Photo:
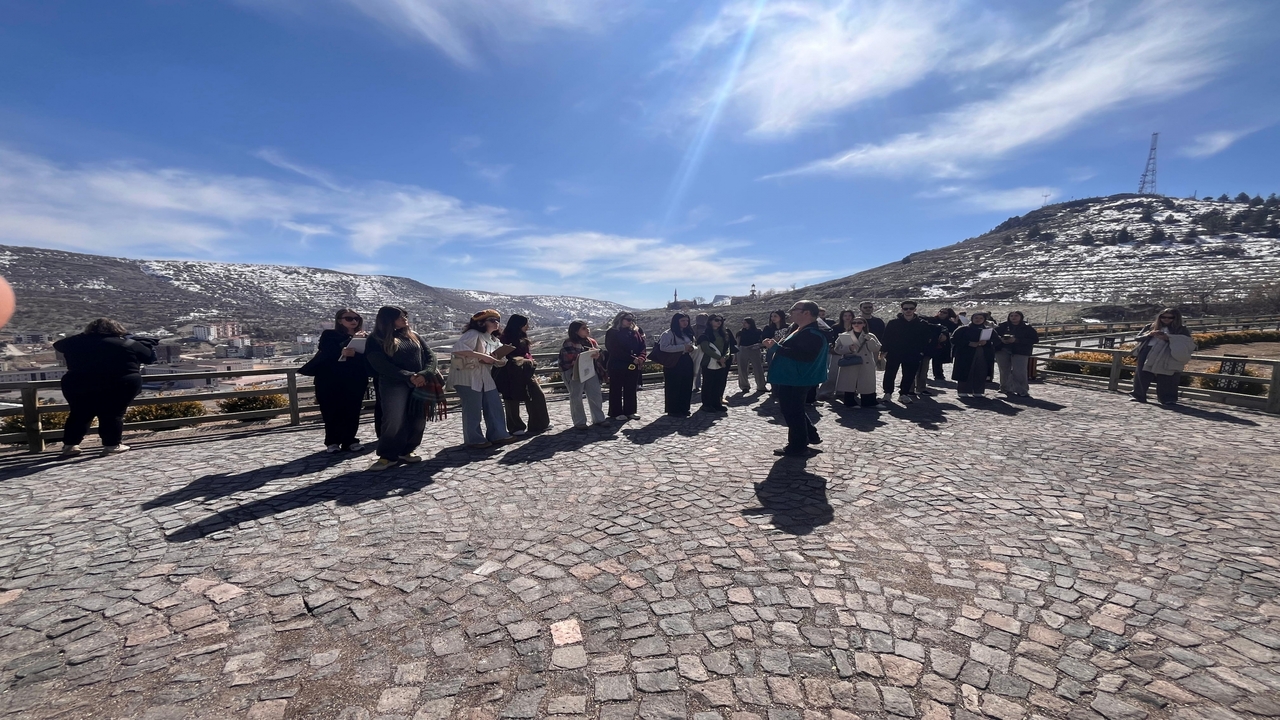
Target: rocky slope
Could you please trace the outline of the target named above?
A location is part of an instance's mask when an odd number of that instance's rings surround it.
[[[834,311],[861,298],[881,298],[881,305],[896,305],[896,298],[917,298],[927,307],[949,304],[960,306],[1024,306],[1055,302],[1074,309],[1103,304],[1140,305],[1216,302],[1240,299],[1259,286],[1280,281],[1280,199],[1194,200],[1155,196],[1117,195],[1055,204],[1009,220],[989,232],[946,247],[914,253],[900,261],[834,280],[731,307],[727,315],[765,317],[770,309],[787,306],[797,298],[813,298]]]
[[[479,291],[436,288],[402,277],[361,275],[304,267],[188,261],[150,261],[105,257],[26,247],[0,246],[0,273],[14,286],[19,306],[10,327],[20,330],[63,332],[80,327],[95,316],[112,316],[139,330],[168,329],[207,319],[227,318],[282,334],[308,329],[323,321],[332,322],[333,311],[348,305],[371,315],[382,303],[404,306],[422,328],[432,328],[490,306],[507,315],[516,312],[529,316],[536,325],[561,325],[576,316],[598,321],[626,308],[615,303],[568,296],[519,296]]]

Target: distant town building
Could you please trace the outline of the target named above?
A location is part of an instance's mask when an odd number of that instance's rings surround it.
[[[21,344],[44,344],[54,342],[55,336],[49,333],[43,333],[35,332],[33,333],[18,333],[14,335],[14,342]]]
[[[196,339],[206,342],[213,342],[219,338],[217,327],[206,325],[197,325],[192,328],[193,335]]]
[[[180,362],[181,346],[173,344],[161,344],[153,347],[157,358],[157,363],[173,363]],[[61,353],[58,358],[61,360]]]
[[[712,306],[724,306],[732,304],[732,297],[728,295],[715,295],[712,301]]]
[[[31,382],[61,379],[67,371],[67,367],[53,366],[34,368],[0,373],[0,383],[19,382]]]

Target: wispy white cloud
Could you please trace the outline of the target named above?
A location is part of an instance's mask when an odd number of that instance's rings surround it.
[[[1260,128],[1247,128],[1249,129],[1219,131],[1201,134],[1196,136],[1192,143],[1182,148],[1180,154],[1188,157],[1199,158],[1212,156],[1226,149],[1239,140],[1256,131]]]
[[[960,185],[949,185],[919,194],[921,198],[946,199],[954,201],[956,205],[964,209],[982,212],[1024,212],[1041,206],[1059,197],[1059,189],[1050,187],[1021,187],[1002,189],[992,189]]]
[[[865,101],[881,97],[916,83],[945,57],[954,40],[947,27],[957,3],[902,0],[853,3],[842,0],[785,0],[767,3],[760,12],[750,53],[731,90],[733,106],[747,118],[751,132],[764,136],[787,135]],[[669,67],[681,68],[732,47],[740,35],[752,31],[757,3],[752,0],[736,0],[725,4],[713,21],[686,30],[678,37]],[[699,116],[721,90],[714,74],[686,105],[685,111]]]
[[[1108,111],[1122,106],[1169,98],[1203,85],[1224,65],[1226,32],[1238,19],[1227,6],[1177,0],[1148,0],[1130,13],[1108,24],[1109,30],[1041,59],[1041,67],[1027,78],[1013,83],[993,98],[971,103],[942,115],[924,130],[906,133],[880,144],[866,144],[782,174],[867,172],[894,174],[922,171],[941,177],[965,177],[1018,149],[1055,139]]]
[[[809,271],[800,270],[781,272],[771,271],[777,263],[743,256],[740,245],[729,242],[711,242],[697,245],[671,242],[656,238],[633,237],[591,232],[577,232],[548,235],[530,235],[501,242],[504,252],[516,254],[522,266],[548,271],[566,279],[575,279],[596,287],[605,287],[611,281],[620,280],[643,284],[690,284],[703,289],[698,292],[741,292],[753,282],[802,282],[832,276],[828,270]],[[582,294],[566,289],[569,294]]]
[[[283,229],[305,238],[327,234],[347,240],[354,252],[372,256],[387,245],[411,242],[439,242],[455,238],[489,238],[506,234],[517,227],[505,209],[471,203],[422,187],[377,182],[344,188],[331,181],[320,185],[282,182],[255,177],[212,174],[123,163],[67,167],[39,157],[0,147],[0,241],[98,252],[139,251],[229,258]],[[304,173],[308,178],[327,177],[322,173]]]
[[[625,9],[622,4],[608,0],[342,0],[347,4],[391,29],[432,44],[459,65],[474,67],[480,65],[483,46],[498,48],[513,42],[531,40],[543,31],[556,29],[590,31],[598,30]]]
[[[753,214],[748,214],[727,223],[725,224],[729,226],[743,224],[754,221],[757,217]]]

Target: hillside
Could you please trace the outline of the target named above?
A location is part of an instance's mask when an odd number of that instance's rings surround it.
[[[799,298],[813,298],[833,311],[855,304],[854,298],[880,298],[882,306],[900,298],[918,298],[926,308],[942,305],[1004,307],[1057,303],[1069,315],[1095,305],[1205,304],[1241,299],[1258,286],[1280,280],[1280,199],[1197,200],[1125,194],[1050,205],[1009,220],[985,234],[943,247],[911,254],[902,260],[845,277],[731,307],[730,317],[766,317],[770,309],[787,306]],[[653,312],[650,325],[662,314]]]
[[[94,316],[110,316],[137,330],[169,329],[206,319],[230,318],[266,331],[287,334],[314,327],[318,321],[330,320],[337,307],[351,306],[371,315],[382,303],[404,306],[421,325],[434,327],[445,321],[463,318],[484,307],[494,307],[505,315],[517,312],[529,316],[536,325],[562,325],[577,316],[599,321],[625,308],[614,303],[575,297],[543,295],[525,296],[432,287],[407,278],[356,274],[304,267],[188,261],[153,261],[116,258],[26,247],[0,246],[0,274],[8,279],[18,297],[18,310],[9,326],[21,330],[64,332],[78,328]]]

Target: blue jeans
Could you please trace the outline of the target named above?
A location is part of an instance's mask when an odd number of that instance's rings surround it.
[[[466,386],[455,386],[461,401],[464,441],[468,446],[504,440],[510,437],[505,420],[505,413],[500,394],[497,390],[476,391]],[[487,433],[481,431],[482,417]]]
[[[402,379],[379,378],[377,387],[379,400],[382,407],[377,453],[380,458],[394,460],[402,456],[411,454],[421,443],[426,424],[425,409],[421,412],[412,412],[413,404],[411,398],[413,387]]]

